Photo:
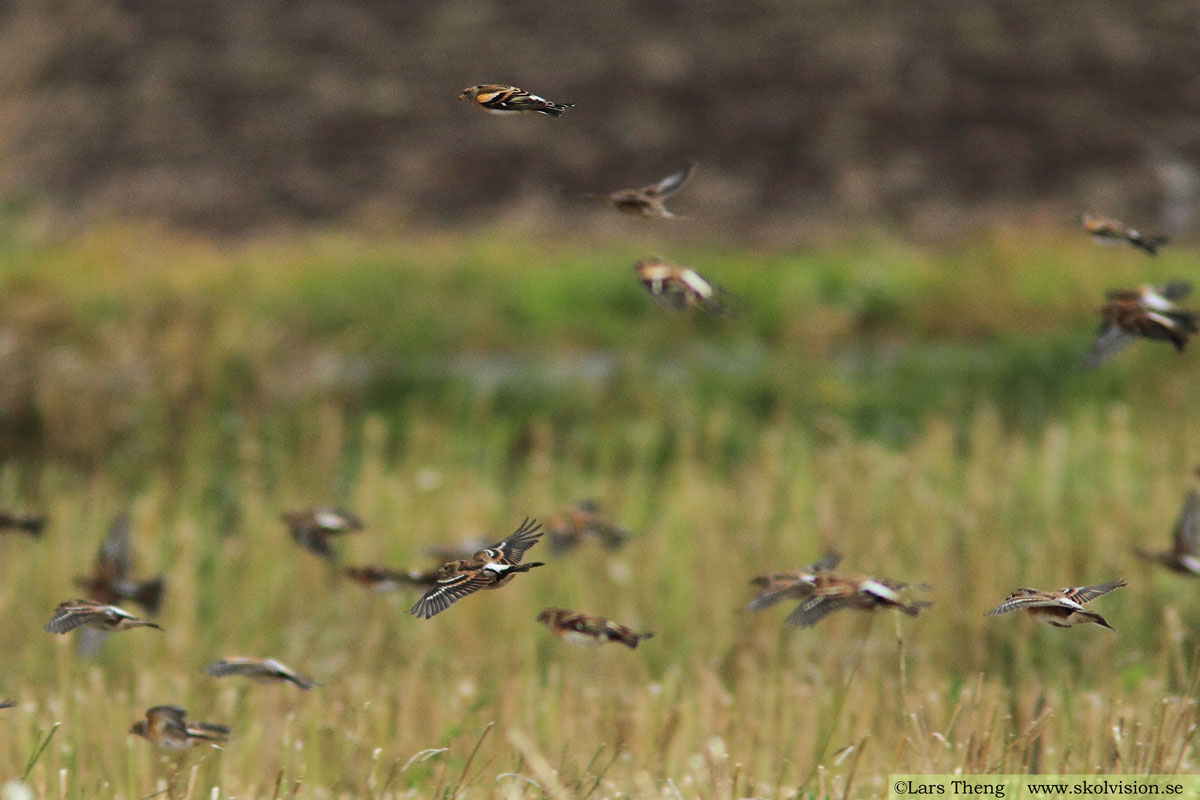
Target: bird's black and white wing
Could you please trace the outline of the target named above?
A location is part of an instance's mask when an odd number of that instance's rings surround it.
[[[504,540],[495,544],[491,549],[499,551],[505,558],[519,563],[526,552],[540,539],[543,534],[540,530],[541,526],[537,521],[531,518],[526,518],[518,529],[511,534]]]
[[[476,591],[494,585],[495,579],[494,574],[489,574],[482,571],[472,571],[440,580],[437,585],[427,591],[417,602],[410,611],[412,615],[427,619],[445,610],[456,601]]]

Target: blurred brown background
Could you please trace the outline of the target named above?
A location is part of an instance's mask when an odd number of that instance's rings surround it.
[[[193,3],[176,0],[9,0],[0,4],[0,197],[11,212],[33,208],[76,223],[114,216],[155,219],[211,232],[240,234],[307,224],[450,224],[483,220],[586,218],[601,211],[572,195],[650,182],[692,159],[701,165],[675,209],[737,233],[793,235],[835,221],[871,220],[942,234],[1015,209],[1056,215],[1088,209],[1180,234],[1191,221],[1200,157],[1200,6],[1191,1],[981,2],[914,0],[902,3],[766,0],[604,0],[600,2],[233,0]],[[454,99],[462,87],[479,82],[507,82],[576,106],[562,118],[497,119]]]

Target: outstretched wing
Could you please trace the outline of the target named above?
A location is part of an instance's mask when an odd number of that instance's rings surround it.
[[[829,596],[815,595],[798,606],[785,620],[787,624],[799,627],[808,627],[814,625],[826,616],[851,604],[852,598],[844,596]]]
[[[808,570],[814,572],[824,572],[831,571],[837,567],[843,559],[843,555],[835,551],[829,551],[820,559],[808,567]]]
[[[1188,493],[1173,532],[1173,552],[1176,557],[1197,556],[1197,539],[1200,532],[1200,492],[1193,488]]]
[[[1056,606],[1063,605],[1060,599],[1041,592],[1036,592],[1032,590],[1025,590],[1030,593],[1015,593],[1008,598],[1000,605],[988,612],[987,616],[995,616],[1009,613],[1016,610],[1035,607]]]
[[[79,627],[96,622],[102,622],[110,618],[106,607],[83,603],[66,602],[58,606],[51,618],[44,627],[49,632],[57,634],[65,634]]]
[[[440,581],[438,585],[427,591],[417,602],[410,611],[412,615],[427,619],[445,610],[459,599],[479,590],[494,585],[494,575],[480,571],[460,574]]]
[[[1116,589],[1127,585],[1123,579],[1119,579],[1099,585],[1079,587],[1070,589],[1066,592],[1067,597],[1081,604],[1084,604]]]
[[[183,728],[185,724],[186,712],[184,708],[176,705],[160,705],[152,707],[146,711],[146,717],[153,724],[157,724],[170,723]]]
[[[808,588],[811,593],[812,586],[799,580],[789,581],[768,581],[767,586],[746,608],[750,611],[759,611],[773,606],[786,599],[795,599],[805,594],[804,587]],[[774,576],[763,576],[769,578]]]
[[[493,545],[491,549],[500,551],[506,559],[519,563],[524,555],[544,534],[540,531],[541,525],[534,519],[527,517],[518,529],[511,534],[504,540]]]
[[[639,191],[652,195],[663,197],[677,191],[688,178],[695,167],[695,163],[689,163],[688,165],[657,182],[640,188]]]
[[[1105,323],[1090,348],[1084,359],[1083,364],[1084,368],[1095,368],[1106,362],[1128,346],[1136,339],[1135,335],[1112,323]]]
[[[205,669],[205,673],[214,677],[237,676],[251,676],[260,675],[267,671],[260,662],[237,659],[223,659]]]
[[[76,649],[78,656],[82,659],[89,659],[97,655],[104,646],[111,634],[109,631],[93,628],[80,628],[76,637]]]
[[[127,513],[121,513],[112,522],[99,551],[97,558],[97,567],[98,571],[113,580],[123,580],[132,569],[133,557],[130,534],[132,521]]]

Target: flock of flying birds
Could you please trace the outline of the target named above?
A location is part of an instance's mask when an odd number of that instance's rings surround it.
[[[433,569],[395,569],[377,566],[342,567],[344,576],[375,591],[392,591],[407,587],[425,590],[409,613],[427,620],[476,591],[496,589],[545,563],[522,560],[547,532],[551,554],[562,555],[590,538],[613,551],[629,540],[629,532],[606,518],[592,501],[580,501],[549,521],[548,530],[529,517],[508,537],[490,546],[474,541],[427,551],[444,563]],[[114,520],[101,546],[91,574],[74,580],[86,597],[61,602],[44,628],[53,635],[79,630],[81,655],[95,654],[110,633],[142,627],[161,630],[159,624],[126,611],[116,603],[136,603],[151,618],[159,612],[165,588],[164,577],[134,578],[129,517],[123,514]],[[757,576],[750,582],[759,592],[746,608],[757,612],[788,600],[798,603],[786,619],[786,624],[808,628],[837,610],[891,608],[914,618],[933,603],[905,598],[909,590],[928,591],[930,587],[870,576],[836,573],[843,555],[832,551],[813,564],[797,570]],[[1189,284],[1175,280],[1161,287],[1110,290],[1101,312],[1102,328],[1083,362],[1096,367],[1139,337],[1169,341],[1181,353],[1198,329],[1198,314],[1175,306],[1192,291]],[[693,308],[716,314],[729,314],[736,304],[729,293],[688,267],[648,258],[634,265],[638,278],[658,303],[673,309]],[[1120,579],[1093,586],[1068,587],[1051,591],[1020,588],[987,614],[996,616],[1019,610],[1058,628],[1090,623],[1113,629],[1101,614],[1085,609],[1087,603],[1127,584]],[[150,707],[129,731],[167,749],[183,749],[199,742],[224,742],[232,731],[225,725],[188,722],[185,709],[172,704]],[[360,517],[335,508],[310,508],[281,515],[297,544],[334,564],[339,563],[332,538],[365,529]],[[545,609],[535,618],[564,640],[576,644],[621,643],[632,649],[652,635],[599,616],[553,607]],[[1134,552],[1179,573],[1200,576],[1200,491],[1190,490],[1174,531],[1172,548],[1165,552]],[[558,118],[574,104],[553,102],[516,87],[490,84],[468,87],[459,96],[496,115],[542,114]],[[690,164],[657,182],[604,195],[621,212],[642,217],[679,218],[665,207],[666,198],[681,188],[695,168]],[[274,659],[229,657],[204,670],[212,677],[243,676],[261,682],[288,682],[305,691],[318,684]],[[1167,242],[1166,237],[1146,235],[1112,220],[1083,216],[1078,221],[1097,240],[1124,242],[1152,256]],[[0,529],[40,536],[45,521],[35,516],[0,512]]]

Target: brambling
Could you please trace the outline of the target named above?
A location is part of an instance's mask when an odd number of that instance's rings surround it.
[[[498,84],[485,84],[468,87],[459,94],[459,100],[469,100],[487,112],[498,115],[512,115],[535,112],[555,117],[561,116],[566,109],[575,106],[571,103],[554,103],[517,87]]]
[[[237,676],[245,676],[258,683],[289,682],[304,690],[308,690],[317,685],[310,679],[301,675],[275,659],[260,659],[244,657],[232,657],[223,659],[205,669],[206,674],[214,677]]]
[[[1135,554],[1142,558],[1156,562],[1178,573],[1200,577],[1200,553],[1198,547],[1200,536],[1200,492],[1193,488],[1187,494],[1182,509],[1174,527],[1172,536],[1173,548],[1167,551],[1151,552],[1138,548],[1134,549]]]
[[[548,541],[552,554],[560,555],[570,551],[586,539],[597,539],[607,550],[616,550],[623,546],[631,535],[628,531],[604,517],[596,503],[591,500],[580,500],[559,514],[550,518],[547,523]]]
[[[282,513],[281,518],[288,527],[294,540],[308,550],[330,560],[336,556],[329,543],[329,538],[335,535],[361,531],[364,527],[362,520],[354,514],[337,509],[326,507],[320,507]]]
[[[636,633],[630,628],[598,616],[583,614],[560,608],[546,608],[538,614],[537,621],[543,623],[555,634],[570,644],[581,645],[595,645],[610,641],[619,642],[635,650],[640,641],[655,636],[653,632]]]
[[[732,309],[728,293],[722,288],[710,282],[690,267],[671,264],[657,259],[645,259],[637,263],[634,268],[638,278],[659,304],[672,309],[697,308],[717,315],[730,313]]]
[[[53,634],[65,634],[77,628],[84,627],[106,632],[122,631],[137,627],[148,627],[161,630],[160,626],[153,622],[138,618],[118,607],[86,599],[79,599],[61,602],[44,628]]]
[[[74,584],[86,592],[89,599],[107,605],[122,600],[132,601],[141,606],[152,616],[159,612],[164,589],[164,580],[161,575],[144,581],[133,580],[130,576],[135,562],[131,540],[131,521],[127,514],[122,513],[117,516],[111,524],[95,560],[92,575],[75,577]]]
[[[138,735],[165,749],[185,749],[201,742],[226,742],[232,730],[227,726],[203,722],[191,723],[186,722],[186,711],[181,707],[173,705],[160,705],[148,709],[145,713],[146,719],[135,722],[128,732]]]
[[[927,601],[905,602],[899,592],[908,588],[928,588],[923,586],[913,587],[905,583],[869,577],[841,577],[827,571],[814,571],[811,576],[811,591],[801,595],[806,597],[785,620],[787,624],[800,627],[810,627],[828,615],[843,608],[870,611],[883,607],[894,608],[914,618],[923,610],[933,605]]]
[[[1092,216],[1085,214],[1079,217],[1078,221],[1087,233],[1091,235],[1094,239],[1103,243],[1122,241],[1150,255],[1156,255],[1159,248],[1169,242],[1169,236],[1148,236],[1136,229],[1126,227],[1118,221],[1112,219]]]
[[[376,592],[388,592],[414,586],[427,588],[436,585],[439,574],[437,570],[396,570],[375,566],[347,567],[343,572],[347,577]]]
[[[427,619],[443,611],[460,598],[482,589],[495,589],[511,580],[516,573],[528,571],[536,567],[544,566],[543,562],[520,563],[522,557],[541,537],[540,524],[527,517],[520,527],[504,540],[488,548],[481,549],[469,558],[449,561],[439,569],[436,584],[423,595],[410,611],[413,615]]]
[[[695,165],[689,164],[655,183],[636,188],[623,189],[610,193],[607,197],[620,211],[631,215],[647,217],[679,218],[666,208],[664,202],[665,198],[678,190],[689,177]]]
[[[18,512],[0,512],[0,532],[7,531],[19,531],[35,537],[40,536],[44,528],[45,518]]]
[[[760,588],[760,594],[747,606],[747,610],[756,611],[771,607],[785,599],[802,599],[811,595],[814,589],[817,573],[830,571],[836,568],[842,559],[842,555],[831,551],[814,564],[791,572],[760,575],[753,578],[750,583]]]
[[[1017,610],[1024,610],[1037,619],[1053,626],[1063,628],[1086,623],[1094,623],[1115,631],[1100,614],[1085,610],[1083,605],[1116,589],[1127,585],[1124,580],[1119,579],[1101,585],[1059,589],[1054,591],[1043,591],[1026,588],[1016,590],[999,606],[988,612],[988,616],[1002,615]]]
[[[1174,302],[1187,296],[1192,290],[1191,284],[1181,281],[1174,281],[1161,287],[1143,285],[1135,289],[1123,289],[1111,290],[1106,293],[1107,302],[1100,310],[1102,321],[1101,328],[1084,361],[1085,367],[1095,367],[1107,361],[1139,337],[1169,341],[1178,352],[1183,352],[1191,336],[1200,330],[1200,316],[1197,312],[1178,309]]]

